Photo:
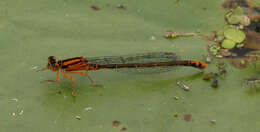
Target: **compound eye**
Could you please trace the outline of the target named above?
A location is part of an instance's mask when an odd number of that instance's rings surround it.
[[[52,64],[56,63],[56,61],[52,59],[51,58],[51,62]]]
[[[56,58],[53,56],[49,56],[48,61],[49,59],[49,62],[51,65],[56,63]]]

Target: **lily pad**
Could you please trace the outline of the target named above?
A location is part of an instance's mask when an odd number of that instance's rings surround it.
[[[226,39],[222,41],[221,45],[223,48],[230,49],[234,48],[236,44],[234,41],[227,39]]]
[[[237,43],[242,43],[240,42],[244,41],[245,37],[246,37],[244,32],[243,32],[240,30],[236,28],[230,28],[232,27],[225,29],[224,34],[224,36],[228,39],[233,41]]]

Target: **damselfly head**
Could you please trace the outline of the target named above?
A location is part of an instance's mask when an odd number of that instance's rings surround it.
[[[56,58],[53,56],[49,56],[48,59],[47,69],[49,69],[53,71],[57,71],[58,69],[58,65],[56,61]]]
[[[207,68],[207,65],[205,63],[198,61],[192,61],[191,64],[191,66],[201,69],[203,69]]]

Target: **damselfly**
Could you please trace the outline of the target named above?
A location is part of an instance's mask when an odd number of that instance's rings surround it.
[[[55,80],[47,80],[44,82],[58,82],[60,79],[60,72],[67,78],[72,81],[72,95],[74,96],[75,92],[75,88],[74,88],[73,84],[76,80],[68,74],[76,74],[80,75],[87,76],[90,81],[93,85],[97,85],[94,81],[86,72],[82,72],[83,70],[88,71],[93,70],[108,69],[131,68],[144,68],[161,67],[184,66],[189,66],[200,69],[204,69],[208,66],[204,63],[199,61],[185,60],[177,60],[175,53],[167,52],[151,52],[153,53],[137,54],[138,55],[118,56],[97,57],[89,58],[85,58],[81,56],[57,61],[55,57],[53,56],[49,56],[48,58],[48,62],[47,67],[41,70],[38,71],[41,71],[47,69],[58,72],[57,73],[57,79]]]

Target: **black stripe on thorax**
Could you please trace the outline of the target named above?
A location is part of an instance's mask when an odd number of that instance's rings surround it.
[[[76,59],[81,59],[75,62],[71,63],[65,65],[64,63],[68,61],[67,59],[66,61],[62,60],[58,61],[59,66],[62,68],[67,68],[69,66],[77,64],[83,62],[81,58],[73,58]],[[70,61],[72,60],[74,59],[70,59]]]
[[[83,57],[73,57],[75,58],[71,58],[63,60],[61,61],[64,62],[65,62],[77,59],[81,59]]]

